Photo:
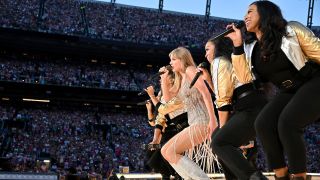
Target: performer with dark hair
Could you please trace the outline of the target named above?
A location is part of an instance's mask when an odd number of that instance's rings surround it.
[[[220,128],[225,125],[229,117],[232,110],[232,97],[234,88],[237,82],[232,72],[231,56],[232,50],[232,45],[230,40],[226,38],[222,38],[220,39],[209,39],[205,46],[206,55],[205,55],[207,59],[210,64],[211,76],[207,70],[203,68],[199,68],[203,73],[203,78],[207,81],[209,86],[213,92],[215,99],[215,105],[218,110],[219,124]]]
[[[215,105],[218,109],[220,124],[220,128],[216,129],[212,136],[212,146],[214,153],[216,153],[224,169],[226,179],[248,179],[251,177],[255,177],[259,179],[264,179],[263,175],[258,171],[251,164],[243,155],[240,147],[255,139],[254,122],[258,113],[266,102],[264,94],[259,91],[253,83],[241,84],[233,74],[231,61],[232,45],[231,39],[224,38],[212,39],[214,38],[208,40],[205,47],[207,60],[211,63],[211,69],[212,79],[207,71],[201,68],[200,69],[203,73],[204,78],[213,90],[216,97]]]
[[[234,54],[232,59],[235,72],[240,82],[245,83],[252,82],[253,78],[258,77],[266,82],[270,81],[281,90],[262,110],[259,114],[255,123],[256,132],[261,142],[270,167],[274,170],[277,179],[289,179],[289,173],[293,175],[293,179],[306,179],[306,152],[303,140],[303,128],[309,124],[316,121],[320,116],[320,97],[319,93],[320,87],[320,39],[315,36],[308,28],[297,22],[287,22],[283,17],[280,8],[271,1],[254,1],[249,7],[245,16],[246,30],[252,35],[247,37],[244,45],[241,31],[233,25],[228,25],[235,31],[227,36],[232,39],[235,49]],[[286,164],[285,157],[287,157],[288,165]]]

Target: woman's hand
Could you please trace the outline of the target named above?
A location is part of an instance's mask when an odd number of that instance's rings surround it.
[[[203,79],[207,81],[208,82],[209,81],[210,82],[211,81],[211,77],[208,71],[207,70],[207,69],[199,67],[197,68],[199,72],[200,70],[202,73],[202,75]]]
[[[148,144],[160,144],[160,141],[156,140],[153,140],[153,141]]]
[[[170,83],[170,79],[168,75],[168,71],[169,72],[166,67],[161,67],[159,70],[159,72],[164,72],[164,73],[160,75],[160,81],[161,85],[169,85]]]
[[[207,139],[211,139],[212,135],[214,131],[217,127],[212,119],[211,121],[210,119],[207,130],[208,134],[207,135]]]
[[[146,103],[146,107],[149,111],[150,110],[152,109],[152,105],[150,101],[151,100],[147,100]]]
[[[145,89],[144,89],[147,93],[149,96],[150,97],[155,96],[154,92],[155,93],[154,87],[152,85],[150,86],[149,86]]]
[[[237,28],[236,28],[234,23],[227,25],[226,29],[227,27],[227,29],[231,28],[235,31],[233,32],[232,32],[226,35],[226,37],[229,37],[233,42],[234,47],[238,47],[242,45],[243,44],[241,30]]]

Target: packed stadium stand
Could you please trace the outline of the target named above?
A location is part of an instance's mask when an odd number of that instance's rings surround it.
[[[122,167],[129,167],[129,172],[142,173],[149,173],[153,171],[145,166],[144,150],[142,145],[150,142],[153,134],[152,128],[148,125],[145,107],[143,103],[148,97],[136,95],[150,84],[156,85],[159,78],[150,79],[161,66],[168,64],[169,60],[168,54],[174,47],[185,46],[189,48],[197,63],[204,61],[203,45],[208,38],[224,30],[226,24],[234,20],[212,17],[206,20],[203,16],[144,8],[103,2],[70,0],[26,0],[22,1],[0,0],[0,147],[0,170],[22,173],[55,174],[61,178],[75,175],[84,179],[88,178],[105,179],[115,172],[123,171]],[[320,173],[320,122],[307,126],[305,134],[308,162],[308,172]],[[257,167],[265,172],[269,171],[261,148],[258,150]],[[320,29],[315,27],[314,31],[319,37]]]

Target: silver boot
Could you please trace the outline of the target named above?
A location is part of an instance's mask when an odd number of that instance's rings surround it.
[[[204,180],[209,180],[209,178],[205,172],[194,162],[192,160],[185,156],[182,156],[180,160],[175,164],[171,164],[172,166],[181,177],[185,179]]]

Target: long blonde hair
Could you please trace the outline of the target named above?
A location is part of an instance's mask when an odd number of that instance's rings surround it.
[[[185,72],[188,66],[196,66],[191,54],[189,50],[183,47],[178,47],[170,52],[169,55],[170,58],[174,57],[175,58],[181,60],[181,62],[183,65],[183,70],[181,71]],[[179,90],[181,85],[182,77],[180,73],[176,72],[175,73],[175,78],[173,88],[172,86],[171,90],[173,93],[177,93]]]

